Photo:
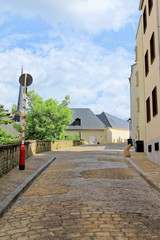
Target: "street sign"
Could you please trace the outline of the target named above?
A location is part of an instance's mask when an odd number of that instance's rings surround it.
[[[19,79],[19,83],[23,86],[24,86],[25,79],[25,75],[27,75],[26,84],[26,86],[30,86],[31,85],[33,80],[31,75],[29,74],[22,74]]]

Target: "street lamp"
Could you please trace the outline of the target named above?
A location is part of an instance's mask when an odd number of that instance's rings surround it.
[[[129,137],[131,140],[131,122],[132,122],[131,118],[128,119],[129,125]]]
[[[130,117],[128,120],[129,124],[129,133],[128,146],[130,143],[132,147],[133,146],[133,142],[131,136],[131,125],[132,121]]]
[[[25,118],[26,102],[26,93],[27,87],[31,85],[33,80],[31,75],[26,73],[24,74],[22,74],[19,79],[19,83],[24,87],[23,90],[23,112],[22,129],[22,142],[20,150],[20,157],[19,166],[19,170],[24,170],[25,168],[25,148],[24,144],[25,136]]]

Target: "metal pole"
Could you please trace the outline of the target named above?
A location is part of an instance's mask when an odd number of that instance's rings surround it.
[[[24,170],[25,168],[25,147],[24,143],[25,137],[25,118],[26,102],[26,86],[27,78],[27,74],[25,74],[24,84],[23,95],[23,113],[22,128],[22,142],[20,150],[20,157],[19,166],[19,170]]]

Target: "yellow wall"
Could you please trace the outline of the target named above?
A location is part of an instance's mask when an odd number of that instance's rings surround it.
[[[147,143],[159,137],[160,135],[160,129],[159,125],[160,121],[160,105],[159,98],[160,94],[159,73],[159,48],[158,37],[157,24],[156,1],[153,1],[153,6],[150,17],[148,14],[148,0],[145,0],[143,4],[142,10],[142,14],[145,6],[147,7],[147,27],[146,32],[143,36],[143,40],[144,56],[148,48],[149,58],[149,71],[148,76],[144,78],[145,84],[145,102],[149,96],[150,97],[151,103],[151,121],[148,123],[146,123],[146,129]],[[158,106],[158,115],[154,116],[153,118],[152,99],[152,91],[155,87],[156,86],[157,86]],[[156,56],[154,61],[151,65],[150,56],[150,41],[153,31],[155,35],[155,48]]]
[[[137,85],[138,90],[139,104],[139,111],[138,116],[139,120],[139,139],[137,140],[143,140],[145,145],[146,141],[146,111],[145,94],[145,90],[144,71],[144,59],[143,40],[143,30],[142,17],[140,18],[139,27],[137,33],[136,41],[137,47],[137,63],[138,81],[138,87]]]
[[[131,68],[131,75],[129,79],[130,83],[130,96],[131,114],[131,133],[130,135],[133,141],[134,141],[138,140],[138,136],[139,120],[139,107],[137,106],[138,104],[138,93],[137,76],[137,64],[133,64]]]
[[[91,136],[95,136],[95,143],[97,144],[99,141],[99,144],[104,144],[104,130],[67,130],[66,133],[66,135],[72,135],[76,134],[82,137],[80,138],[83,139],[89,144],[89,137]]]
[[[75,130],[68,130],[66,131],[66,135],[72,135],[76,134],[81,136],[81,139],[85,140],[85,143],[88,144],[89,144],[89,137],[91,136],[95,136],[95,144],[103,144],[115,143],[126,142],[129,137],[129,130],[117,129],[116,129],[105,127],[104,130],[79,130],[81,131]]]
[[[105,128],[105,144],[114,143],[123,143],[127,142],[127,140],[129,137],[129,130],[117,129],[106,127]]]
[[[139,9],[142,13],[139,24],[136,39],[136,49],[137,55],[136,53],[137,68],[139,79],[138,94],[140,102],[139,121],[139,130],[140,140],[143,140],[145,145],[145,151],[147,152],[147,156],[152,160],[160,164],[160,150],[158,151],[155,147],[155,143],[160,143],[160,126],[159,128],[160,120],[160,49],[159,51],[160,45],[160,31],[158,26],[160,26],[160,0],[154,0],[152,8],[150,14],[149,13],[148,0],[140,0],[140,5]],[[153,109],[152,105],[153,103],[152,92],[155,87],[157,88],[157,96],[158,114],[154,116],[153,113]],[[151,63],[151,51],[150,42],[153,32],[155,37],[155,59]],[[150,113],[151,121],[147,122],[146,100],[150,97]],[[145,73],[145,55],[148,49],[148,59],[149,71],[147,77]],[[144,29],[143,14],[146,7],[146,13],[147,19],[146,30],[144,34]],[[149,146],[152,148],[151,152],[149,152]]]

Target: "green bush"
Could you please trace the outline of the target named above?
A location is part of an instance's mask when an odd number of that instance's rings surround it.
[[[22,133],[22,125],[20,124],[13,123],[12,125],[14,128],[15,129],[20,133]]]
[[[81,139],[79,135],[75,134],[73,135],[71,135],[65,136],[65,140],[79,140],[80,142]]]
[[[0,144],[4,144],[13,143],[17,141],[18,140],[16,136],[12,136],[14,135],[8,133],[5,131],[1,129],[0,130]]]

